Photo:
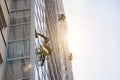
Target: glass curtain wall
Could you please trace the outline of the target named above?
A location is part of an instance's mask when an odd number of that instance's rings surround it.
[[[8,80],[29,80],[30,74],[30,67],[31,69],[30,60],[30,49],[29,51],[30,47],[30,0],[11,0],[10,7],[10,22],[9,33],[8,44],[7,55],[7,59],[5,73],[5,78],[3,79]]]
[[[34,12],[35,14],[35,28],[36,32],[44,35],[47,36],[46,33],[46,25],[45,10],[45,5],[44,1],[46,0],[34,0],[34,4],[35,8]],[[40,62],[37,56],[36,57],[36,63],[35,61],[36,65],[35,70],[35,76],[36,74],[35,80],[50,80],[48,76],[48,72],[47,61],[46,59],[45,62],[43,66],[39,66],[41,65],[41,60]],[[43,40],[39,35],[38,38],[35,39],[35,43],[36,47],[35,45],[36,49],[40,47],[41,44],[42,46]]]

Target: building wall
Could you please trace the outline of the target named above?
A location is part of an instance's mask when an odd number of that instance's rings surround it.
[[[8,24],[9,14],[9,10],[8,9],[9,5],[6,4],[5,0],[0,0],[0,54],[2,57],[3,63],[0,63],[0,80],[2,80],[3,76],[4,67],[5,61],[6,48],[7,40],[7,36]]]
[[[71,61],[69,59],[69,52],[66,38],[67,34],[67,27],[66,22],[65,20],[61,21],[58,20],[58,15],[60,14],[64,14],[64,10],[62,0],[47,0],[46,2],[45,0],[46,8],[46,22],[48,33],[48,35],[51,41],[51,45],[53,49],[51,50],[53,50],[52,57],[51,56],[48,62],[48,65],[52,74],[54,77],[51,76],[51,80],[57,79],[58,80],[73,80],[73,76],[72,71]],[[51,65],[52,63],[52,67]]]
[[[61,69],[62,68],[60,62],[61,58],[60,60],[60,52],[58,39],[59,37],[57,26],[57,20],[58,22],[57,17],[56,11],[57,13],[56,8],[57,8],[55,4],[55,0],[47,0],[45,1],[46,7],[46,21],[47,29],[49,30],[47,30],[49,38],[50,38],[52,50],[52,53],[51,58],[50,56],[48,63],[50,73],[51,71],[51,75],[50,79],[53,80],[62,80],[62,76],[63,78]]]
[[[35,31],[38,33],[42,34],[46,36],[46,27],[47,29],[46,25],[45,20],[46,22],[45,17],[45,5],[44,0],[34,0],[34,7],[35,5],[34,13],[35,27]],[[39,79],[43,80],[41,79],[45,80],[43,79],[47,80],[48,78],[48,70],[47,72],[48,68],[47,70],[48,67],[46,66],[47,62],[46,59],[44,64],[45,65],[41,66],[40,67],[41,63],[42,62],[38,61],[39,59],[36,54],[36,58],[35,73],[35,77],[36,75],[35,80],[41,80]],[[36,52],[40,51],[38,49],[40,46],[41,44],[42,46],[43,40],[39,35],[38,38],[35,38],[35,44]]]
[[[63,13],[64,13],[63,4],[62,5],[62,0],[35,0],[35,22],[36,32],[39,33],[44,34],[45,36],[49,38],[49,42],[52,52],[51,56],[50,54],[45,61],[45,64],[42,66],[37,66],[36,72],[37,78],[37,80],[39,80],[39,78],[44,80],[73,80],[72,69],[71,62],[68,57],[69,53],[68,47],[66,39],[67,34],[67,30],[66,21],[59,21],[58,18],[58,14]],[[40,44],[41,46],[43,41],[41,37],[39,37],[35,39],[36,41],[36,48],[39,48]]]
[[[9,17],[8,12],[9,14],[9,6],[7,1],[5,0],[0,0],[0,4],[2,11],[0,14],[1,14],[3,20],[4,26],[5,27],[9,26],[8,25],[8,21]]]
[[[33,80],[35,79],[30,79],[31,74],[31,70],[32,66],[30,59],[31,59],[31,55],[29,54],[31,54],[30,50],[31,42],[30,43],[31,39],[31,21],[30,23],[31,19],[31,8],[30,6],[31,0],[10,0],[10,16],[9,27],[8,44],[7,48],[6,63],[4,77],[4,79],[2,80],[17,80],[22,79],[29,80]]]
[[[59,40],[60,50],[63,50],[60,52],[61,56],[60,54],[61,58],[62,72],[64,72],[63,75],[63,77],[64,75],[63,80],[73,80],[72,65],[71,60],[69,58],[70,53],[68,47],[67,37],[68,31],[66,20],[65,18],[65,20],[61,20],[59,21],[58,19],[57,24],[57,25],[59,36],[59,38],[60,42]],[[62,0],[55,0],[56,2],[56,8],[57,6],[56,10],[58,15],[60,14],[64,14],[65,16],[64,8]]]
[[[21,79],[30,80],[41,80],[39,79],[46,80],[73,80],[72,77],[71,63],[68,58],[68,54],[69,52],[66,40],[65,39],[66,33],[67,35],[67,29],[66,24],[63,20],[62,22],[58,20],[58,14],[60,13],[64,13],[63,5],[61,0],[57,1],[58,0],[10,0],[6,0],[6,3],[9,5],[10,2],[11,6],[7,8],[10,9],[10,19],[9,31],[8,44],[6,60],[6,67],[4,75],[5,75],[3,80],[17,80]],[[39,48],[40,45],[42,45],[43,40],[41,37],[35,38],[34,33],[35,35],[35,29],[37,33],[45,34],[44,35],[49,38],[49,43],[52,50],[52,54],[46,58],[45,62],[43,66],[40,66],[38,60],[37,56],[35,56],[35,48]],[[35,45],[34,43],[35,41]],[[37,61],[37,65],[36,63]]]

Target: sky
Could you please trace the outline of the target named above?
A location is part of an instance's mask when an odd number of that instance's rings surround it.
[[[65,12],[66,13],[67,21],[69,32],[69,48],[73,55],[72,67],[73,67],[74,80],[120,80],[120,0],[63,0]]]

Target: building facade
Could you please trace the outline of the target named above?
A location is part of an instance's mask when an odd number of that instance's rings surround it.
[[[65,14],[64,12],[62,0],[9,0],[10,7],[8,8],[9,12],[9,16],[7,16],[11,18],[9,20],[7,19],[9,22],[8,35],[8,39],[6,43],[5,49],[7,54],[5,56],[5,61],[3,61],[4,65],[3,63],[4,68],[2,73],[1,71],[1,75],[3,72],[2,79],[0,80],[73,80],[72,69],[71,62],[69,59],[69,52],[67,43],[66,39],[67,33],[66,21],[64,20],[59,20],[59,14]],[[45,60],[44,64],[43,66],[39,65],[41,64],[41,61],[38,60],[38,56],[35,54],[37,49],[43,44],[43,40],[39,35],[37,39],[35,36],[35,33],[39,33],[49,38],[49,46],[51,49],[51,54],[46,57]]]
[[[5,60],[6,51],[7,39],[8,23],[10,22],[8,22],[9,16],[9,4],[8,6],[9,2],[10,1],[4,0],[0,0],[0,80],[2,80],[4,68]]]
[[[43,2],[44,4],[40,6],[44,6],[43,11],[42,9],[43,13],[42,20],[40,19],[38,20],[45,21],[43,23],[45,24],[40,24],[36,25],[36,31],[39,33],[46,35],[50,40],[50,46],[52,49],[52,55],[48,56],[48,58],[45,62],[44,68],[43,65],[41,69],[38,65],[40,72],[39,70],[40,76],[37,77],[42,77],[43,80],[73,80],[73,78],[71,62],[69,59],[69,52],[67,43],[67,39],[66,39],[68,30],[67,28],[66,21],[64,20],[59,20],[59,14],[65,14],[64,11],[62,0],[43,0],[42,4]],[[38,48],[40,44],[41,45],[42,39],[41,41],[40,36],[37,40],[36,38],[37,42],[37,44],[39,43],[39,45],[37,45],[37,46]],[[44,73],[41,73],[40,74],[41,70]],[[42,17],[37,17],[40,18],[41,18]],[[41,28],[41,29],[39,28],[40,26]],[[39,22],[41,21],[37,21]],[[43,75],[45,76],[42,76]]]
[[[31,5],[31,1],[29,0],[10,0],[10,12],[9,16],[10,16],[9,28],[8,32],[9,30],[7,50],[6,61],[5,69],[4,78],[3,80],[34,80],[33,73],[34,75],[34,71],[32,71],[34,67],[32,63],[34,60],[32,56],[34,49],[34,45],[32,45],[32,39],[35,37],[31,38],[33,34],[31,33],[35,30],[31,31],[32,27],[30,26],[32,26],[31,13],[32,12],[31,9],[32,9],[30,5]],[[32,49],[30,48],[33,47]],[[32,58],[33,60],[31,61]]]

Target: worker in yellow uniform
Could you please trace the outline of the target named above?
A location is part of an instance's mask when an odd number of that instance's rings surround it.
[[[65,20],[66,18],[67,17],[63,14],[59,14],[59,16],[58,14],[59,20]]]
[[[41,67],[42,66],[43,66],[46,56],[49,56],[47,55],[51,54],[51,50],[48,44],[49,39],[43,35],[38,33],[35,34],[41,36],[44,40],[43,45],[40,45],[40,49],[39,47],[40,51],[40,52],[37,53],[37,54],[40,59],[38,60],[42,61]]]
[[[69,59],[71,62],[73,58],[72,53],[69,53]]]

